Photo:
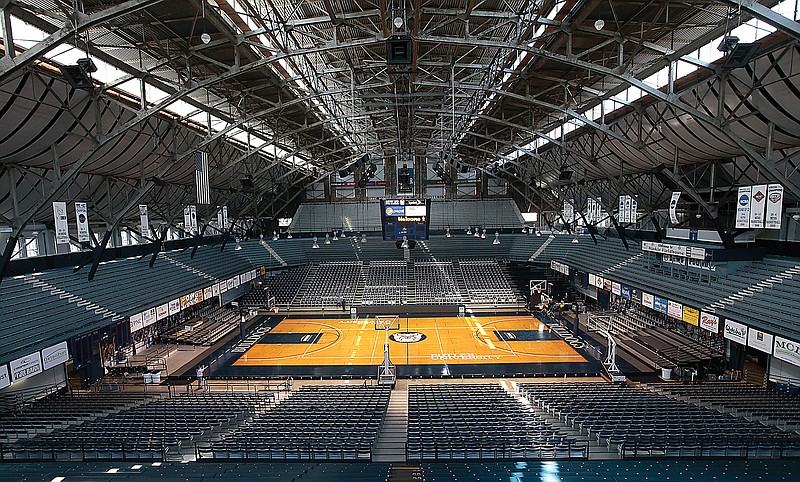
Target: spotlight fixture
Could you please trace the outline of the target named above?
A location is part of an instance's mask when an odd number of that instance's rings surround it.
[[[599,19],[594,22],[594,28],[599,31],[603,29],[605,25],[605,23],[603,19]]]
[[[396,29],[399,29],[403,27],[404,21],[402,17],[398,16],[394,18],[393,23]]]
[[[318,240],[317,236],[314,236],[313,239],[312,249],[319,249]]]
[[[330,235],[326,233],[325,240],[324,244],[328,245],[332,244],[331,243]]]
[[[476,226],[476,228],[473,235],[475,237],[480,237],[480,231]]]
[[[276,231],[274,229],[273,234],[272,240],[274,240],[272,241],[278,240],[278,236]]]
[[[211,39],[211,37],[207,32],[203,32],[200,38],[203,43],[206,44],[210,43]]]
[[[537,230],[536,232],[536,236],[539,237],[541,237],[542,233],[541,235],[541,231]]]
[[[493,245],[499,245],[500,243],[499,236],[499,232],[496,231],[495,233],[495,237],[493,241],[492,242]]]
[[[472,227],[468,227],[467,231],[466,229],[466,234],[468,235],[472,235],[471,228]]]
[[[450,228],[448,228],[450,227],[446,228],[446,234],[445,234],[447,238],[453,237],[452,236],[450,232]]]
[[[333,235],[332,239],[333,241],[337,241],[339,239],[335,230],[333,230]]]
[[[94,88],[94,84],[91,77],[91,73],[97,72],[97,68],[90,58],[78,59],[77,65],[66,65],[59,67],[59,69],[64,77],[73,88],[77,89],[90,90]]]
[[[262,232],[259,236],[259,241],[262,246],[266,245],[265,244],[264,240],[264,236]]]
[[[480,238],[482,239],[486,239],[486,230],[485,228],[483,229],[482,230]]]
[[[572,244],[578,244],[579,242],[578,238],[576,237],[578,236],[574,237],[572,241],[571,240]]]
[[[367,238],[365,232],[363,235],[362,233],[361,243],[365,243],[367,242]]]
[[[237,237],[235,244],[235,248],[233,249],[237,251],[242,249],[242,247],[240,243],[240,241]]]
[[[287,231],[287,239],[292,239],[293,237],[290,231]]]
[[[727,53],[733,50],[738,44],[740,39],[736,36],[731,35],[727,35],[722,38],[720,43],[716,49],[721,52]]]

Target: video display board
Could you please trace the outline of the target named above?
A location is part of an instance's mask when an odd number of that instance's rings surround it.
[[[381,221],[383,233],[383,239],[393,241],[402,240],[405,235],[410,240],[428,240],[428,235],[430,200],[418,199],[381,199]]]

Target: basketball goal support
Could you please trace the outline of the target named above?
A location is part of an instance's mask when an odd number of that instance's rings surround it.
[[[621,381],[625,381],[625,377],[621,372],[616,364],[616,351],[617,343],[614,339],[611,334],[613,326],[613,315],[604,314],[600,315],[590,314],[587,323],[587,329],[598,333],[607,338],[608,349],[606,358],[603,364],[609,374],[614,382]]]
[[[396,382],[396,366],[391,362],[389,344],[389,330],[399,330],[399,315],[387,317],[375,316],[375,330],[384,330],[385,334],[384,353],[384,358],[382,363],[378,368],[378,385],[385,385],[394,386]]]

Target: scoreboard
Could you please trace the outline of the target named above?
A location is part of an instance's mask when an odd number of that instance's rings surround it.
[[[402,240],[405,235],[410,240],[428,240],[428,235],[430,200],[420,199],[381,199],[381,216],[383,235],[383,239],[393,241]]]

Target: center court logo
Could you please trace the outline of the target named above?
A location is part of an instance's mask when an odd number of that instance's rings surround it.
[[[405,332],[403,333],[395,333],[390,335],[389,338],[393,341],[400,343],[415,343],[420,342],[427,338],[425,334],[417,332]]]

